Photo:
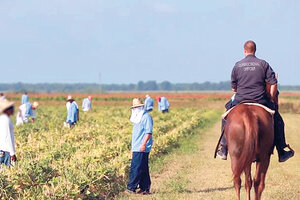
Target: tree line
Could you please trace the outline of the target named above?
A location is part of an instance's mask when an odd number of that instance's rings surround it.
[[[225,81],[217,83],[208,82],[198,83],[172,83],[168,81],[165,81],[158,83],[155,81],[148,81],[144,82],[140,81],[135,84],[107,84],[85,83],[75,83],[71,84],[67,83],[36,83],[34,84],[18,82],[19,83],[0,83],[0,91],[5,92],[30,92],[59,93],[68,93],[72,92],[83,93],[100,93],[121,91],[126,92],[152,91],[231,91],[231,86],[230,81]],[[279,89],[284,90],[300,90],[300,86],[289,86],[279,85]]]

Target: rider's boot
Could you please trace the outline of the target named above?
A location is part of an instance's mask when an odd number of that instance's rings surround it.
[[[228,149],[227,148],[227,143],[224,132],[224,128],[226,123],[226,120],[222,119],[222,125],[221,129],[222,133],[222,138],[221,138],[219,146],[218,145],[217,156],[219,157],[223,160],[227,160]]]
[[[276,147],[278,154],[279,158],[279,162],[284,162],[290,158],[294,156],[294,150],[289,147],[289,145],[287,145],[285,141],[284,122],[281,116],[277,110],[276,111],[274,115],[274,143]],[[289,151],[285,151],[284,148],[285,148],[288,147],[289,149]]]

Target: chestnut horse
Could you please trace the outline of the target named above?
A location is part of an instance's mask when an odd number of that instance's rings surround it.
[[[234,107],[230,113],[226,117],[227,122],[225,126],[225,134],[228,145],[228,150],[231,160],[231,169],[232,167],[234,185],[236,192],[236,199],[240,199],[241,178],[240,177],[243,171],[245,174],[245,187],[247,194],[247,199],[250,200],[250,192],[252,185],[251,168],[252,162],[256,162],[256,170],[254,178],[255,198],[256,200],[260,199],[263,190],[265,186],[265,178],[273,149],[274,129],[273,116],[263,108],[259,106],[251,105],[241,104]]]

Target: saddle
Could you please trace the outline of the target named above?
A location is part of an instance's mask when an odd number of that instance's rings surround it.
[[[275,112],[275,111],[267,107],[266,106],[255,102],[245,101],[246,102],[242,102],[239,104],[237,105],[243,104],[247,105],[258,106],[263,108],[273,116]],[[234,107],[230,109],[223,114],[222,115],[222,119],[226,119],[227,115],[237,106],[234,106]]]

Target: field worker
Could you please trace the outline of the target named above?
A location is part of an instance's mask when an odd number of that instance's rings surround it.
[[[14,103],[7,100],[3,100],[1,101],[0,102],[0,165],[4,164],[7,166],[12,166],[13,164],[16,160],[15,150],[14,131],[13,124],[10,118],[10,116],[12,116],[14,112]]]
[[[71,95],[70,94],[67,98],[67,117],[66,122],[69,126],[71,128],[74,126],[79,119],[79,111],[77,103],[76,103]]]
[[[88,97],[83,99],[82,106],[83,111],[86,112],[90,110],[91,110],[92,106],[92,96],[88,96]]]
[[[16,125],[18,126],[22,124],[27,123],[29,121],[29,117],[31,117],[32,122],[34,122],[37,116],[36,115],[36,110],[38,107],[39,106],[38,102],[33,102],[32,104],[29,102],[22,104],[19,108],[19,110],[16,117]]]
[[[21,100],[21,104],[24,104],[28,102],[29,100],[29,98],[27,92],[25,92],[22,96]]]
[[[75,105],[77,109],[77,120],[75,121],[79,121],[79,106],[78,105],[71,95],[68,95],[67,100],[66,107],[68,112],[71,102],[70,104],[71,99],[72,101]]]
[[[158,109],[158,111],[162,111],[160,109],[160,101],[161,97],[160,96],[156,96],[156,100]]]
[[[73,102],[76,106],[78,110],[79,108],[79,106],[78,105],[71,95],[68,95],[67,100],[66,106],[67,110],[69,109],[70,105],[70,101],[68,100],[72,99]]]
[[[153,110],[153,105],[154,103],[152,98],[147,94],[145,97],[146,97],[145,100],[145,106],[144,107],[147,112],[149,112]]]
[[[4,95],[4,93],[0,93],[0,101],[3,100],[7,99],[6,98]]]
[[[152,139],[153,121],[151,115],[144,110],[144,105],[140,99],[135,98],[132,105],[131,109],[132,113],[130,119],[133,124],[131,145],[132,157],[130,169],[129,184],[128,182],[126,193],[135,193],[137,188],[141,188],[137,193],[144,194],[150,194],[150,189],[151,183],[148,164],[149,154],[153,143]]]
[[[165,113],[169,111],[169,102],[166,97],[160,97],[160,101],[158,103],[159,111],[162,111],[160,112]]]
[[[278,101],[276,100],[277,84],[277,80],[274,71],[266,61],[259,59],[255,56],[256,48],[256,44],[252,41],[247,41],[244,45],[244,50],[245,58],[240,61],[236,63],[232,71],[231,77],[231,81],[232,89],[235,93],[234,99],[229,101],[226,105],[227,110],[244,101],[254,101],[275,110],[274,119],[274,143],[278,152],[279,162],[283,162],[294,156],[294,152],[291,148],[290,151],[285,151],[284,148],[289,147],[285,141],[284,122],[278,111]],[[224,133],[224,128],[226,121],[222,119],[222,131],[221,140],[217,154],[221,158],[225,160],[227,159],[227,142]],[[270,86],[271,99],[268,95],[266,91],[266,85]]]
[[[156,98],[155,98],[157,102],[157,104],[160,100],[160,96],[156,96]]]

